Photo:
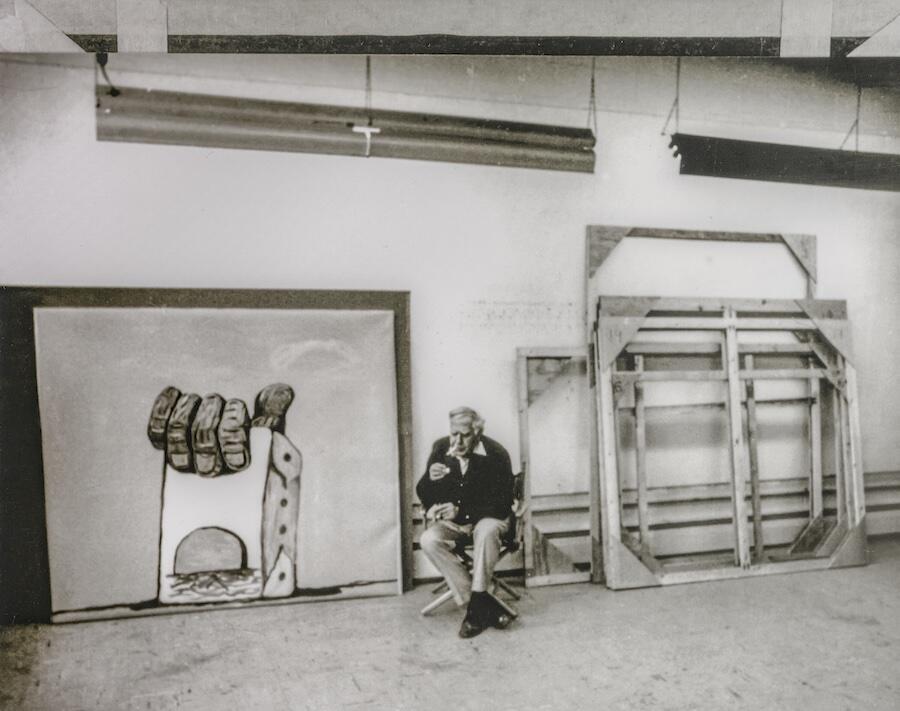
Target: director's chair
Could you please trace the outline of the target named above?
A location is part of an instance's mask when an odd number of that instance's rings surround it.
[[[509,526],[501,541],[498,563],[505,557],[521,549],[523,529],[520,522],[524,515],[524,473],[519,473],[514,478],[514,503],[508,519]],[[496,572],[492,576],[490,594],[505,612],[514,618],[518,617],[518,612],[496,594],[501,590],[516,600],[522,599],[520,594],[498,576]],[[420,610],[422,615],[427,615],[454,597],[446,582],[442,582],[432,590],[432,594],[439,595]],[[473,561],[469,551],[472,545],[471,538],[457,542],[454,552],[470,573]]]

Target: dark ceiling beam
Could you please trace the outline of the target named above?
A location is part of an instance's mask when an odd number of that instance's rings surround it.
[[[781,38],[776,36],[716,37],[617,37],[573,36],[463,36],[442,34],[428,35],[263,35],[213,34],[169,34],[168,39],[168,53],[258,53],[351,54],[446,54],[493,55],[608,56],[780,57]],[[118,38],[116,34],[68,34],[86,52],[118,52]],[[867,37],[831,37],[831,58],[842,58],[866,41]]]

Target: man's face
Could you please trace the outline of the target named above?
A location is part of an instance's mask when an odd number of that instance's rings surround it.
[[[472,424],[471,419],[452,419],[450,422],[450,433],[451,451],[458,456],[464,456],[470,454],[477,440],[477,433]]]

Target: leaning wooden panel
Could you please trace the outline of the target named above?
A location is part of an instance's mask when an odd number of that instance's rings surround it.
[[[865,564],[865,516],[855,371],[851,363],[845,304],[804,299],[763,304],[743,299],[664,299],[653,297],[600,297],[590,308],[595,313],[593,373],[598,420],[597,443],[605,578],[609,588],[622,589]],[[697,486],[686,480],[654,487],[649,455],[655,446],[644,413],[676,413],[679,418],[691,410],[726,416],[722,445],[728,453],[728,463],[713,475],[717,483]],[[756,451],[772,435],[757,424],[759,408],[794,409],[804,419],[795,444],[808,450],[797,472],[767,471]],[[839,497],[836,509],[823,506],[823,451],[835,449],[834,467]],[[691,526],[716,525],[718,534],[691,552]],[[831,393],[835,427],[826,432],[821,426],[820,401],[823,393]],[[672,386],[684,402],[659,404],[647,388]],[[799,395],[776,397],[761,395],[760,388],[796,384]],[[671,507],[679,488],[692,491],[681,516]],[[730,504],[730,537],[720,514],[723,495]],[[636,457],[638,464],[632,478],[620,465]],[[788,325],[801,322],[804,328],[794,331]],[[657,501],[667,509],[659,513]],[[790,527],[782,525],[790,514]]]
[[[572,348],[519,348],[517,354],[517,369],[521,467],[525,473],[525,513],[523,518],[525,547],[525,580],[528,587],[589,581],[591,577],[592,550],[590,521],[589,472],[586,449],[590,434],[587,418],[587,360],[585,350]]]

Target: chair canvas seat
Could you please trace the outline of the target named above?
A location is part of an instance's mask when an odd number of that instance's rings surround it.
[[[521,508],[524,475],[520,474],[515,477],[516,481],[514,485],[515,497],[519,505],[515,506],[509,517],[509,526],[501,541],[498,563],[507,555],[518,551],[521,546],[520,536],[521,532],[520,520],[525,512]],[[500,606],[513,618],[518,617],[518,613],[510,606],[494,594],[497,589],[501,589],[517,601],[522,597],[512,588],[498,577],[495,571],[491,579],[491,590],[488,591]],[[427,615],[454,597],[445,581],[432,590],[433,594],[443,593],[422,608],[421,615]],[[459,540],[454,547],[454,551],[471,574],[473,561],[469,551],[473,545],[472,536]]]

